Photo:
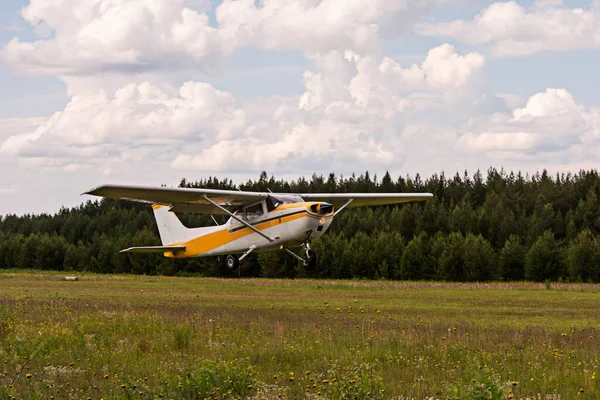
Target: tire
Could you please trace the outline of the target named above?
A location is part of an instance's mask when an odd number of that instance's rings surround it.
[[[225,260],[225,263],[228,269],[234,269],[238,267],[239,265],[239,260],[237,256],[233,255],[228,255]]]
[[[316,254],[312,249],[308,249],[306,252],[306,258],[303,264],[306,270],[312,270],[316,267],[317,258]]]

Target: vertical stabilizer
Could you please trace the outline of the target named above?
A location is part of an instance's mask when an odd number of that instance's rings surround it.
[[[152,206],[159,232],[160,237],[163,245],[169,245],[186,241],[188,238],[190,229],[186,228],[181,222],[175,213],[169,211],[169,207],[156,204]]]

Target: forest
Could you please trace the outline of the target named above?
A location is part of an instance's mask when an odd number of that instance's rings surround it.
[[[431,201],[395,206],[349,209],[340,213],[327,233],[311,243],[318,256],[317,267],[306,271],[297,260],[283,252],[251,254],[242,264],[239,272],[225,268],[223,256],[180,260],[168,259],[156,254],[122,254],[118,250],[132,246],[161,245],[151,208],[147,205],[119,200],[89,200],[78,207],[60,210],[55,214],[0,216],[0,268],[82,271],[105,273],[220,276],[311,278],[465,281],[557,281],[600,282],[600,178],[597,170],[551,175],[544,171],[531,175],[489,168],[485,177],[480,171],[470,176],[467,171],[449,177],[442,173],[423,179],[418,175],[392,178],[388,172],[381,178],[365,173],[358,176],[315,175],[289,182],[275,179],[263,171],[257,180],[235,185],[228,179],[209,178],[193,181],[182,179],[179,186],[281,192],[431,192],[434,196]],[[215,224],[209,215],[179,214],[180,220],[189,227]],[[214,216],[219,223],[224,223],[227,216]]]

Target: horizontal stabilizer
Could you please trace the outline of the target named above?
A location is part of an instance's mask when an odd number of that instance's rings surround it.
[[[145,247],[132,247],[119,251],[122,252],[132,252],[153,253],[158,253],[171,252],[184,251],[186,247],[184,246],[147,246]]]

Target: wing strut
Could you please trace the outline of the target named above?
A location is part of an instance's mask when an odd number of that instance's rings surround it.
[[[213,201],[206,195],[202,196],[210,203],[231,217],[244,225],[252,230],[266,239],[270,242],[274,242],[276,240],[272,238],[271,238],[247,222],[235,215],[225,208],[221,206],[217,203]]]
[[[334,217],[353,201],[355,199],[349,199],[347,202],[336,211],[335,210]]]

